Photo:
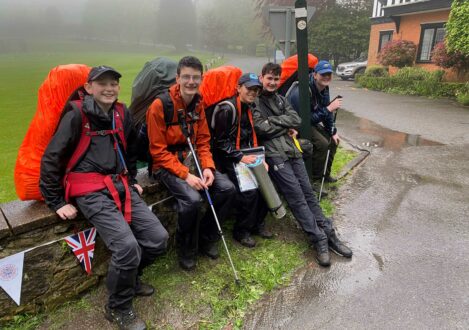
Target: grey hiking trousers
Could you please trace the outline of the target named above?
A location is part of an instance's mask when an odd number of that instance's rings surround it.
[[[100,237],[112,254],[107,277],[107,285],[109,296],[108,304],[110,308],[126,311],[131,308],[134,295],[137,276],[141,274],[143,269],[154,261],[158,255],[163,254],[166,250],[168,238],[168,233],[154,214],[150,210],[135,190],[131,188],[131,221],[128,225],[122,213],[118,209],[107,189],[76,198],[78,208],[96,229]]]
[[[281,157],[269,157],[265,159],[269,166],[269,173],[277,188],[284,197],[288,204],[294,216],[308,236],[311,242],[314,243],[327,238],[333,229],[331,220],[325,217],[320,206],[317,198],[311,186],[304,162],[302,158],[290,158],[284,162]]]

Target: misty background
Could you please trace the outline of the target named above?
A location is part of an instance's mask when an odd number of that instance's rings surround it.
[[[76,0],[69,1],[59,0],[0,0],[0,53],[31,52],[43,49],[69,50],[78,45],[80,50],[118,50],[133,51],[144,48],[165,47],[180,52],[195,49],[223,53],[236,53],[250,55],[269,55],[276,46],[262,13],[262,7],[269,5],[287,5],[294,6],[295,1],[271,0]],[[317,13],[309,24],[309,50],[322,58],[329,58],[337,61],[356,57],[367,51],[372,0],[312,0],[307,3],[317,7]],[[333,32],[332,36],[325,36]]]

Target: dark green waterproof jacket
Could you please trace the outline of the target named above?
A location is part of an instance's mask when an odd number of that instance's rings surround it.
[[[266,157],[281,157],[284,161],[290,158],[300,158],[303,156],[294,144],[292,137],[288,134],[290,127],[297,130],[301,123],[301,118],[284,97],[276,93],[264,92],[257,98],[255,103],[256,107],[252,110],[253,114],[254,125],[259,144],[265,146],[265,153]]]

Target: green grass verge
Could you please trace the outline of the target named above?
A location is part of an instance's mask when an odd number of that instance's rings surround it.
[[[144,63],[158,56],[167,56],[177,61],[186,54],[175,54],[167,50],[154,51],[152,52],[147,49],[134,51],[102,51],[103,47],[87,51],[82,50],[77,42],[63,45],[51,44],[47,51],[34,49],[32,52],[15,54],[0,54],[0,118],[0,185],[0,203],[16,199],[13,175],[18,149],[24,137],[30,122],[36,110],[38,88],[44,80],[51,69],[59,64],[82,63],[91,66],[103,64],[115,67],[123,76],[121,80],[121,91],[119,99],[128,104],[130,103],[132,82],[137,74],[143,67]],[[195,53],[204,64],[213,57],[207,53]]]
[[[290,213],[284,220],[273,220],[268,217],[268,225],[277,236],[272,240],[257,239],[258,244],[255,249],[248,249],[233,241],[230,236],[232,223],[227,223],[224,230],[230,252],[241,279],[241,286],[234,284],[234,277],[226,255],[220,243],[221,257],[217,260],[212,260],[200,256],[196,272],[183,272],[178,266],[175,251],[171,251],[145,270],[144,279],[155,286],[157,293],[144,301],[137,299],[136,308],[142,318],[146,320],[150,329],[192,328],[205,329],[222,329],[228,325],[235,329],[242,328],[244,318],[249,308],[265,294],[288,283],[295,270],[311,261],[308,244],[302,232],[296,229],[293,218]],[[59,329],[85,318],[102,319],[102,306],[104,302],[104,288],[101,286],[77,301],[72,302],[57,310],[33,316],[16,316],[14,321],[4,328],[8,330],[18,329],[25,330],[38,328]],[[336,154],[331,175],[336,175],[357,153],[339,148]],[[330,189],[329,197],[322,199],[321,203],[324,213],[328,216],[333,216],[334,208],[332,201],[336,192]],[[343,183],[343,179],[328,188],[336,187]]]

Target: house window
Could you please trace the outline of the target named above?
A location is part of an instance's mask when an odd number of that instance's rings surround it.
[[[417,59],[418,62],[431,62],[431,53],[435,45],[440,42],[444,40],[445,36],[445,32],[444,23],[438,23],[436,24],[429,24],[421,25],[421,33],[419,45],[419,49]]]
[[[383,47],[389,42],[392,40],[393,31],[380,31],[380,36],[379,41],[378,52],[380,52]]]

